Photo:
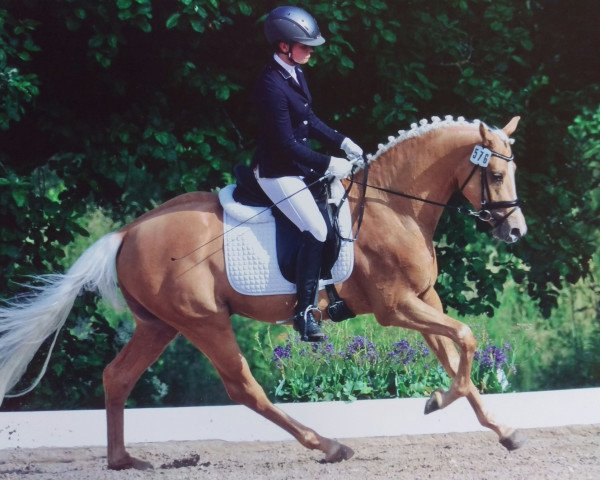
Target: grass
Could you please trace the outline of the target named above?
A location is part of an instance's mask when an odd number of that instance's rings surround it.
[[[289,328],[283,331],[278,327],[265,327],[255,332],[255,345],[251,354],[246,353],[254,367],[253,371],[272,398],[281,402],[348,400],[376,398],[409,397],[428,397],[436,388],[449,388],[450,379],[419,334],[396,328],[384,328],[378,325],[372,315],[366,315],[340,324],[326,323],[323,328],[328,337],[323,344],[310,344],[299,341],[298,335]],[[511,390],[510,379],[514,371],[514,355],[508,341],[496,346],[485,341],[476,353],[472,373],[472,380],[482,392],[497,393]]]
[[[592,276],[573,285],[565,285],[558,293],[558,307],[553,310],[549,318],[544,318],[537,308],[535,303],[527,294],[522,287],[513,283],[507,284],[501,303],[492,318],[481,316],[466,318],[456,317],[470,325],[481,340],[496,343],[509,340],[514,348],[516,373],[513,379],[513,386],[520,391],[528,391],[595,386],[600,386],[600,346],[599,287],[594,280],[598,273],[598,262],[595,262],[594,272]],[[456,314],[450,310],[449,315]]]

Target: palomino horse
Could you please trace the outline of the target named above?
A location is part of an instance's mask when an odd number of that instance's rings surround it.
[[[88,249],[65,275],[51,276],[31,297],[11,302],[0,311],[0,399],[16,382],[44,338],[61,328],[81,288],[98,289],[103,296],[117,300],[117,283],[138,325],[130,341],[103,373],[108,427],[108,464],[111,469],[144,468],[149,464],[129,456],[124,445],[124,404],[136,381],[180,332],[208,357],[220,375],[231,399],[252,409],[286,430],[307,448],[321,450],[329,463],[349,459],[354,453],[349,447],[305,427],[272,404],[252,375],[236,341],[230,319],[233,313],[271,323],[292,316],[294,295],[251,297],[236,293],[228,282],[224,267],[222,210],[216,195],[209,193],[187,193],[167,202],[117,232],[105,236]],[[434,287],[437,275],[433,236],[443,208],[453,192],[459,189],[478,211],[473,213],[492,224],[494,237],[512,243],[526,233],[526,223],[516,200],[515,177],[509,138],[520,120],[516,116],[502,130],[491,130],[482,123],[434,117],[432,122],[423,121],[380,147],[370,164],[369,187],[364,196],[364,222],[355,249],[355,265],[351,277],[337,288],[356,314],[373,313],[381,325],[403,327],[419,331],[454,381],[448,391],[436,390],[426,404],[425,413],[446,407],[460,397],[467,397],[481,424],[496,432],[501,443],[510,450],[520,447],[526,438],[516,430],[497,422],[486,410],[470,376],[476,341],[469,327],[443,313],[442,305]],[[481,145],[491,157],[486,168],[472,164]],[[354,192],[349,198],[355,219],[363,196]],[[367,183],[364,171],[356,175],[358,183]],[[423,200],[393,194],[398,191]]]

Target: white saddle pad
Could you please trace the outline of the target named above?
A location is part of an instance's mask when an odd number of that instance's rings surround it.
[[[296,286],[285,279],[279,269],[276,250],[275,221],[270,209],[246,206],[235,201],[232,196],[235,185],[229,185],[219,191],[219,198],[224,210],[224,249],[226,269],[229,282],[237,292],[251,296],[281,294],[292,294],[296,292]],[[333,282],[321,282],[320,289],[327,283],[338,283],[347,279],[352,272],[354,260],[353,242],[342,241],[340,253],[332,271]],[[340,228],[343,237],[351,238],[351,218],[349,206],[346,201],[341,209],[339,218]]]

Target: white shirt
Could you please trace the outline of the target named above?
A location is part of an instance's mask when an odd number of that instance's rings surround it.
[[[294,65],[290,65],[286,63],[275,53],[274,56],[275,61],[285,69],[292,77],[298,84],[299,82],[297,77],[297,73]]]

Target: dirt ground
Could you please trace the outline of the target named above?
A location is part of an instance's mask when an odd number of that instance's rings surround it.
[[[151,443],[129,445],[130,453],[153,464],[154,470],[138,471],[110,471],[106,469],[105,447],[16,449],[0,450],[0,479],[44,480],[49,479],[69,480],[142,479],[184,480],[189,479],[229,479],[242,480],[258,478],[281,479],[330,479],[334,480],[359,479],[462,479],[600,479],[600,425],[525,430],[530,440],[521,450],[509,453],[498,443],[494,434],[489,432],[347,439],[343,442],[355,451],[354,458],[337,464],[324,464],[320,452],[306,450],[294,441],[278,442],[234,442],[212,441]]]

